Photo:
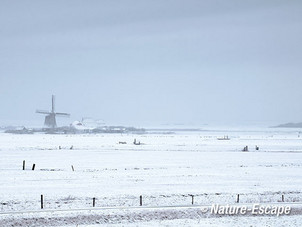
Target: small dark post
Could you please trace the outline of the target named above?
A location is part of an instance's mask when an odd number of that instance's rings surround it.
[[[95,196],[93,199],[93,207],[95,207]]]
[[[43,209],[43,195],[41,195],[41,209]]]
[[[23,170],[25,170],[25,160],[23,160]]]
[[[237,203],[239,203],[239,194],[237,194]]]
[[[282,195],[282,202],[284,202],[284,195]]]
[[[194,195],[191,195],[192,199],[192,206],[194,203]]]
[[[35,168],[35,164],[33,164],[32,169],[33,171]]]
[[[248,146],[245,146],[242,151],[248,151]]]
[[[142,195],[140,195],[140,205],[141,207],[143,203],[142,200]]]
[[[74,171],[74,167],[75,166],[71,165],[72,169],[72,171]]]

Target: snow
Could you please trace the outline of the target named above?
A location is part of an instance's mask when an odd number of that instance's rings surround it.
[[[294,211],[292,215],[274,216],[267,216],[241,215],[231,216],[215,215],[201,212],[200,208],[172,208],[164,209],[160,208],[142,209],[137,208],[114,210],[97,210],[81,211],[81,212],[72,210],[67,212],[55,211],[35,214],[31,213],[15,214],[10,214],[2,217],[1,224],[4,226],[12,225],[10,226],[87,226],[94,227],[103,225],[124,226],[157,226],[161,225],[168,226],[184,226],[182,225],[191,226],[263,226],[300,226],[302,222],[301,215],[302,208],[301,205],[294,205]]]
[[[192,200],[190,195],[194,195],[194,204],[201,205],[216,203],[227,204],[232,204],[236,202],[237,194],[240,194],[240,203],[253,203],[258,202],[269,203],[280,202],[283,194],[286,202],[302,203],[302,170],[302,139],[298,130],[267,129],[239,130],[212,130],[192,132],[178,132],[174,134],[164,134],[156,133],[139,135],[131,134],[100,134],[54,135],[37,134],[29,135],[17,135],[0,133],[0,172],[1,176],[0,195],[0,212],[40,210],[40,195],[44,194],[44,209],[65,209],[92,208],[92,198],[96,197],[96,207],[117,206],[123,206],[130,207],[139,205],[139,196],[143,195],[143,206],[190,205]],[[182,218],[170,220],[140,220],[139,225],[208,225],[221,226],[221,220],[229,226],[235,226],[239,218],[252,226],[261,221],[283,224],[299,220],[300,215],[285,217],[224,217],[207,219],[193,218]],[[225,135],[229,136],[230,140],[217,140]],[[19,214],[15,220],[24,219],[26,215]],[[133,145],[134,139],[140,141],[143,145]],[[241,152],[244,146],[249,146],[249,152]],[[26,170],[22,170],[22,161],[26,160]],[[2,214],[0,222],[6,220]],[[118,144],[123,140],[128,144]],[[30,170],[35,163],[35,171]],[[128,211],[123,211],[121,215],[126,215]],[[256,145],[260,147],[259,151],[255,150]]]

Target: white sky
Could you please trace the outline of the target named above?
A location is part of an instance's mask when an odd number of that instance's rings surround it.
[[[302,1],[280,1],[276,0],[258,1],[193,0],[113,1],[72,0],[58,1],[49,0],[39,1],[9,1],[1,0],[0,5],[0,124],[15,122],[36,122],[43,123],[43,116],[35,115],[35,109],[51,109],[51,93],[56,95],[58,111],[72,113],[72,118],[64,121],[70,122],[85,117],[101,119],[110,124],[125,124],[137,126],[167,124],[241,124],[263,122],[267,124],[302,121],[302,69]]]

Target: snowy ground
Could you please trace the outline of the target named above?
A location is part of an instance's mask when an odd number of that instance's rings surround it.
[[[284,215],[279,217],[266,215],[265,216],[245,215],[223,216],[225,215],[212,215],[208,213],[204,213],[198,208],[179,208],[157,209],[138,209],[108,210],[75,211],[61,212],[57,211],[34,214],[30,213],[16,214],[2,215],[1,220],[1,226],[12,226],[16,227],[27,226],[66,226],[70,227],[75,226],[96,227],[101,225],[124,226],[160,226],[158,225],[168,226],[249,226],[301,226],[302,222],[301,215],[302,208],[301,205],[293,205],[292,215]]]
[[[160,134],[132,135],[110,134],[88,135],[15,135],[0,133],[0,177],[1,181],[0,190],[0,212],[40,210],[40,195],[44,195],[44,209],[65,209],[92,208],[92,198],[96,197],[96,207],[117,206],[123,206],[130,207],[139,205],[139,196],[143,195],[143,206],[190,205],[192,200],[190,195],[194,195],[194,204],[201,205],[216,203],[225,204],[232,204],[236,202],[236,196],[240,193],[240,203],[269,203],[280,202],[283,194],[285,202],[302,203],[302,134],[295,130],[266,129],[258,130],[235,130],[227,131],[179,132],[175,134]],[[224,223],[228,226],[234,226],[237,219],[244,221],[252,226],[259,221],[283,224],[294,223],[302,219],[301,214],[283,217],[229,217],[201,218],[197,215],[192,217],[176,217],[172,220],[163,218],[155,219],[142,218],[137,221],[108,222],[113,224],[154,225],[190,225],[209,224],[220,226]],[[30,218],[23,214],[17,214],[13,220],[22,222],[22,218]],[[0,214],[0,225],[7,221],[7,215]],[[216,140],[228,134],[231,140]],[[22,170],[22,160],[26,160],[26,171]],[[242,152],[243,146],[249,146],[249,152]],[[143,145],[133,145],[134,138]],[[129,212],[124,210],[121,215],[126,217]],[[35,171],[31,170],[33,164],[36,164]],[[67,221],[64,225],[77,223]],[[254,150],[256,145],[260,147],[259,151]],[[39,214],[30,214],[31,219]],[[120,145],[119,142],[128,142]],[[90,223],[96,225],[95,221]]]

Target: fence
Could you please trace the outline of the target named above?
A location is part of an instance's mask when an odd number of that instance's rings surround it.
[[[264,193],[260,194],[254,193],[237,194],[219,193],[213,193],[209,194],[205,193],[201,194],[183,194],[161,195],[137,195],[139,196],[128,195],[105,197],[75,197],[70,195],[66,197],[58,198],[49,197],[46,195],[42,195],[38,198],[34,200],[14,200],[0,201],[1,209],[2,212],[7,211],[13,211],[45,209],[72,209],[81,208],[122,206],[126,207],[141,206],[175,206],[202,205],[217,204],[254,203],[297,202],[302,202],[302,194],[299,192],[284,193],[278,192],[272,193]]]

